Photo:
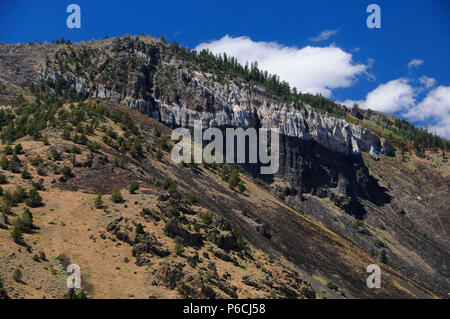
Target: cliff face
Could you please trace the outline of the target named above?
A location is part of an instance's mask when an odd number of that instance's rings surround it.
[[[360,126],[351,124],[342,119],[338,119],[327,114],[322,114],[307,105],[296,105],[284,103],[267,95],[259,88],[246,84],[233,82],[223,85],[209,81],[200,74],[196,73],[191,76],[182,70],[175,74],[176,81],[174,85],[178,90],[188,92],[194,87],[194,92],[188,96],[179,96],[174,99],[167,95],[162,94],[157,97],[157,107],[161,116],[160,120],[167,124],[187,126],[195,119],[202,119],[205,126],[218,127],[246,127],[259,125],[266,128],[278,128],[281,134],[305,140],[311,140],[315,141],[329,150],[349,155],[358,154],[362,151],[368,152],[372,145],[381,151],[387,152],[385,141],[381,142],[378,137],[368,130]]]
[[[383,153],[391,153],[390,145],[384,140],[379,138],[368,129],[317,111],[307,105],[296,105],[285,103],[275,98],[256,86],[238,81],[228,81],[225,85],[213,80],[212,74],[205,74],[188,68],[182,61],[177,61],[155,44],[151,46],[134,48],[131,54],[133,61],[128,67],[135,66],[133,74],[127,73],[123,78],[120,85],[112,85],[106,77],[112,73],[119,73],[124,66],[119,55],[118,61],[113,61],[107,52],[102,51],[92,64],[99,81],[78,70],[73,70],[67,66],[66,52],[51,46],[38,48],[10,45],[2,47],[3,57],[11,59],[12,64],[17,57],[13,52],[22,52],[22,58],[29,60],[22,71],[26,76],[18,78],[16,74],[4,73],[4,80],[21,83],[44,80],[56,83],[59,77],[66,80],[65,86],[71,87],[83,96],[89,97],[108,98],[137,109],[168,125],[188,126],[196,119],[201,119],[205,127],[246,127],[255,126],[279,128],[281,134],[306,140],[313,140],[330,150],[348,155],[357,154],[361,151],[368,152],[372,146]]]
[[[141,45],[132,44],[125,53],[119,52],[113,57],[106,44],[102,49],[92,49],[95,56],[94,61],[87,64],[82,71],[72,67],[68,61],[75,50],[88,51],[82,44],[68,51],[50,47],[45,50],[39,49],[35,59],[27,67],[38,71],[26,80],[48,81],[56,85],[59,80],[65,88],[71,88],[84,97],[107,98],[136,109],[169,126],[192,127],[194,120],[201,120],[204,128],[247,127],[279,128],[281,146],[280,169],[276,176],[290,183],[284,191],[292,195],[304,193],[313,193],[322,197],[331,196],[336,193],[345,197],[343,207],[354,216],[363,216],[365,212],[355,199],[359,197],[375,200],[373,195],[381,192],[376,183],[369,175],[361,160],[360,152],[369,152],[371,148],[382,153],[392,155],[392,148],[387,141],[379,138],[368,129],[348,122],[325,113],[320,113],[308,105],[295,105],[284,102],[270,95],[259,87],[236,80],[220,83],[214,80],[213,75],[197,71],[187,64],[171,55],[162,45],[148,44]],[[257,176],[256,170],[250,168],[253,174]]]

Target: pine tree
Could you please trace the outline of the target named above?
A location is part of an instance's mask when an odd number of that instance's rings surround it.
[[[11,232],[11,236],[15,242],[19,244],[23,243],[23,235],[20,229],[16,224],[13,228],[13,230]]]

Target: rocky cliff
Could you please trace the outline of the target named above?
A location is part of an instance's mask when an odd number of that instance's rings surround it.
[[[27,75],[23,78],[4,73],[3,80],[22,84],[34,81],[37,86],[41,80],[70,89],[84,97],[106,98],[136,109],[169,126],[191,127],[194,120],[201,120],[204,127],[253,127],[278,128],[281,134],[281,168],[276,175],[289,183],[284,192],[290,194],[313,193],[322,196],[331,196],[335,193],[346,197],[343,207],[355,216],[363,216],[365,213],[355,200],[357,195],[374,201],[381,191],[361,161],[361,152],[368,152],[372,149],[391,156],[394,150],[385,139],[379,137],[366,128],[318,111],[308,105],[288,103],[269,94],[259,86],[236,79],[222,82],[215,80],[214,75],[196,70],[187,62],[174,56],[163,43],[147,39],[143,41],[131,39],[119,45],[110,41],[99,41],[103,44],[79,43],[64,47],[48,44],[44,46],[10,45],[2,47],[5,65],[13,62],[20,47],[21,56],[27,56],[28,62],[25,66]],[[256,170],[251,168],[252,174],[257,175]]]

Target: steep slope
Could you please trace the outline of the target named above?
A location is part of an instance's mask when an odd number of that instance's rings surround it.
[[[46,98],[54,92],[63,100],[74,100],[80,97],[102,99],[88,102],[98,106],[103,99],[137,109],[140,113],[109,103],[106,109],[127,111],[139,126],[138,138],[144,145],[144,160],[133,160],[133,156],[143,151],[134,147],[136,140],[130,140],[130,146],[110,131],[90,132],[89,143],[96,139],[101,147],[100,157],[92,149],[86,162],[105,162],[88,167],[74,165],[75,177],[59,183],[50,184],[49,192],[59,188],[64,192],[82,192],[72,196],[83,198],[82,193],[111,193],[114,185],[122,189],[138,178],[142,188],[155,193],[155,198],[145,203],[164,216],[164,209],[158,209],[155,199],[160,194],[153,188],[168,175],[174,180],[183,198],[194,196],[200,203],[198,209],[207,209],[217,222],[224,218],[239,230],[257,253],[287,259],[312,285],[318,295],[323,288],[333,298],[337,294],[323,285],[333,281],[347,297],[405,297],[446,296],[449,287],[448,204],[449,167],[447,162],[437,154],[427,153],[434,167],[427,165],[428,161],[414,156],[403,162],[387,141],[367,128],[328,114],[324,114],[307,105],[285,102],[260,86],[237,79],[219,79],[217,73],[208,73],[167,44],[148,37],[119,39],[64,45],[0,45],[0,79],[3,84],[2,97],[7,109],[20,108],[19,92]],[[205,127],[278,127],[281,133],[281,167],[276,175],[262,180],[254,166],[245,166],[248,176],[241,176],[247,190],[242,194],[229,189],[222,179],[227,178],[218,167],[189,167],[173,165],[164,153],[170,149],[170,144],[155,137],[155,126],[168,140],[168,129],[152,120],[171,126],[191,126],[194,119],[201,119]],[[383,254],[383,289],[367,289],[365,267]],[[290,292],[280,295],[266,283],[256,283],[247,278],[247,282],[258,291],[265,291],[264,296],[290,296]],[[38,126],[21,135],[4,125],[3,136],[11,141],[47,128]],[[193,239],[167,218],[164,222],[175,237],[187,236],[184,241]],[[128,169],[111,171],[109,163],[119,161],[125,155]],[[203,237],[220,246],[223,242],[205,226]],[[379,162],[366,154],[372,147],[382,152]],[[182,210],[181,216],[173,216],[178,223],[190,222],[189,215]],[[165,230],[144,223],[147,229],[168,235]],[[61,253],[72,248],[68,245],[60,245],[55,251]],[[68,127],[83,131],[84,123]],[[169,242],[157,239],[162,246],[170,246]],[[297,292],[295,296],[311,296],[307,293]],[[61,126],[55,137],[65,133]],[[238,263],[248,257],[237,255]],[[55,139],[52,143],[60,146],[62,141]],[[126,209],[134,206],[129,198]],[[103,286],[97,278],[94,286]],[[102,287],[103,294],[93,296],[109,296]],[[93,115],[103,108],[93,108]],[[129,216],[140,216],[137,210]],[[116,212],[123,214],[126,210],[121,208]],[[242,292],[238,297],[251,296]],[[26,92],[14,86],[26,87]],[[143,244],[134,238],[133,244]],[[246,260],[252,265],[258,262]],[[134,131],[133,125],[126,130]],[[426,191],[430,196],[421,196]]]

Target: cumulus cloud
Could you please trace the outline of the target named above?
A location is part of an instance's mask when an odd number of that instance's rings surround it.
[[[404,115],[407,119],[414,121],[428,121],[432,123],[427,127],[430,131],[442,136],[449,138],[450,136],[450,86],[442,86],[442,85],[430,91],[422,101],[407,111]]]
[[[416,94],[424,89],[417,87],[413,87],[408,79],[400,78],[378,86],[377,88],[367,94],[366,99],[362,100],[346,100],[339,103],[351,108],[356,103],[361,107],[388,113],[396,113],[402,117],[413,122],[424,124],[430,132],[446,138],[450,138],[450,86],[439,86],[431,91],[419,102],[416,101]],[[426,77],[422,77],[418,81],[428,89],[435,85],[435,79]]]
[[[400,78],[380,85],[375,89],[368,93],[365,100],[349,100],[338,102],[347,106],[350,107],[357,103],[363,108],[369,108],[381,112],[392,113],[409,108],[415,104],[415,96],[416,94],[414,88],[410,85],[408,80],[404,78]]]
[[[368,66],[363,64],[355,64],[352,60],[352,55],[335,46],[331,45],[326,47],[317,47],[307,46],[303,48],[289,47],[281,45],[275,42],[257,42],[253,41],[248,37],[231,37],[228,34],[220,39],[198,45],[195,50],[200,51],[205,48],[216,54],[226,52],[227,55],[236,57],[239,63],[244,64],[247,62],[251,63],[257,61],[260,69],[266,70],[271,73],[279,75],[281,79],[287,81],[291,86],[295,86],[300,92],[319,93],[327,97],[331,96],[331,90],[337,88],[348,87],[352,85],[358,75],[366,74]]]
[[[329,38],[334,35],[339,31],[337,30],[327,30],[323,31],[318,35],[314,37],[311,37],[310,40],[315,42],[327,40]]]
[[[364,103],[364,107],[383,112],[393,113],[403,109],[406,109],[415,104],[415,95],[414,88],[409,84],[407,79],[401,78],[380,85],[374,90],[367,94],[366,99]]]
[[[429,125],[427,126],[427,130],[432,133],[450,140],[450,118],[446,117],[436,122],[436,124]]]
[[[408,68],[410,69],[419,67],[423,62],[423,60],[417,59],[412,59],[408,64]]]
[[[367,94],[365,100],[348,100],[337,102],[351,108],[355,103],[364,108],[369,108],[377,111],[389,113],[394,113],[401,110],[407,109],[415,104],[415,96],[416,94],[414,88],[410,85],[408,80],[404,78],[400,78],[380,85],[372,91]]]

